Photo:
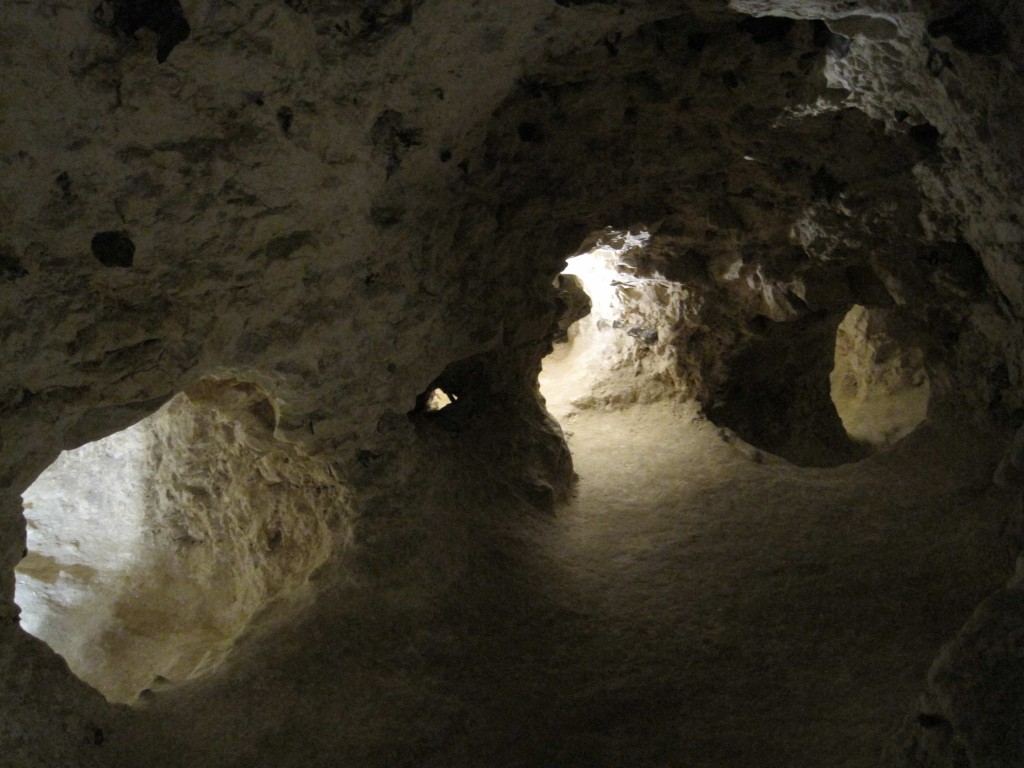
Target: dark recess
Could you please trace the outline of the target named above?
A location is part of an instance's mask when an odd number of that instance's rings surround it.
[[[820,202],[834,202],[844,190],[847,185],[838,179],[827,169],[822,165],[811,178],[811,190],[813,199]]]
[[[910,127],[908,131],[909,136],[919,148],[930,154],[938,152],[941,135],[938,129],[928,122]]]
[[[15,254],[5,249],[0,249],[0,276],[8,280],[16,280],[29,274]]]
[[[91,241],[91,248],[93,256],[102,264],[107,267],[118,268],[127,268],[132,267],[134,259],[135,245],[126,232],[120,231],[104,231],[94,235]]]
[[[928,34],[933,37],[948,37],[957,48],[968,53],[989,55],[1003,52],[1007,46],[1006,34],[1002,21],[976,0],[958,12],[932,21],[928,26]]]
[[[529,143],[537,143],[543,140],[543,132],[540,127],[536,123],[528,122],[524,122],[519,125],[517,131],[518,136],[521,141]]]
[[[848,54],[851,46],[851,39],[843,35],[833,32],[825,22],[820,20],[811,21],[813,34],[813,41],[816,46],[832,52],[837,58],[842,59]]]
[[[277,110],[276,116],[280,129],[286,136],[289,135],[294,119],[294,114],[292,109],[286,105]]]
[[[703,51],[709,41],[709,38],[707,34],[699,32],[694,32],[687,37],[687,45],[690,50],[699,53]]]
[[[765,16],[767,17],[753,17],[745,19],[738,24],[740,30],[750,34],[756,44],[764,44],[772,42],[781,42],[786,38],[796,22],[792,19],[781,17]]]
[[[56,177],[55,182],[64,200],[70,200],[72,197],[71,183],[69,174],[66,172],[62,172]]]
[[[147,29],[157,34],[157,62],[164,63],[173,49],[190,36],[191,28],[185,16],[184,11],[178,0],[103,0],[92,12],[97,20],[110,19],[109,26],[116,32],[131,38],[141,29]]]
[[[456,432],[468,427],[473,417],[483,406],[489,398],[492,389],[489,375],[483,363],[478,358],[468,358],[448,365],[445,369],[417,398],[414,408],[408,414],[409,418],[415,422],[428,422],[436,425],[445,430]],[[429,410],[428,405],[434,390],[440,390],[452,400],[450,404],[436,411]]]

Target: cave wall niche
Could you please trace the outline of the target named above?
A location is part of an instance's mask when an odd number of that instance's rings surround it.
[[[728,359],[729,376],[706,411],[713,422],[731,430],[748,443],[800,466],[830,467],[855,461],[867,455],[867,450],[848,436],[831,399],[830,374],[833,368],[836,330],[843,318],[842,313],[815,313],[787,322],[772,322],[762,318],[754,318],[760,333]]]
[[[847,314],[836,331],[835,366],[830,376],[831,396],[847,434],[857,442],[878,448],[890,446],[911,432],[926,418],[930,397],[930,382],[924,363],[924,353],[918,348],[901,344],[890,332],[896,317],[892,310],[872,308],[856,305]]]
[[[205,380],[132,427],[62,454],[23,494],[29,549],[18,568],[16,596],[24,629],[49,644],[80,678],[115,702],[132,702],[151,689],[192,678],[213,669],[225,658],[235,639],[270,603],[284,607],[346,536],[347,491],[326,465],[274,437],[274,408],[270,396],[258,386],[233,380]]]

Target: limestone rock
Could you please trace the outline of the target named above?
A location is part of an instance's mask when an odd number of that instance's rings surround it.
[[[101,765],[119,726],[122,765],[146,764],[159,728],[136,711],[109,708],[48,649],[18,628],[14,570],[27,551],[21,495],[60,454],[138,424],[171,403],[150,425],[148,464],[161,490],[144,520],[154,537],[134,588],[170,626],[165,587],[210,597],[181,607],[216,639],[216,670],[154,697],[152,713],[208,711],[207,692],[244,689],[281,706],[267,711],[259,733],[283,729],[287,703],[316,708],[317,673],[335,672],[331,622],[354,621],[370,636],[399,636],[406,625],[381,626],[371,608],[380,600],[422,619],[457,574],[498,581],[521,575],[500,556],[505,538],[549,514],[573,493],[573,459],[536,386],[558,317],[556,278],[568,259],[606,246],[617,315],[601,319],[599,302],[566,333],[594,365],[557,408],[613,408],[639,402],[687,399],[756,447],[802,464],[830,466],[862,457],[829,398],[838,326],[854,305],[879,318],[901,351],[878,369],[849,354],[847,373],[888,391],[928,378],[930,420],[976,419],[1000,435],[1024,404],[1024,148],[1020,128],[1024,114],[1024,6],[993,0],[751,0],[671,2],[396,0],[106,0],[91,4],[31,1],[0,4],[0,340],[0,671],[3,711],[0,752],[16,765]],[[965,631],[934,683],[951,697],[937,714],[979,767],[1020,758],[1006,728],[1020,712],[1015,685],[989,673],[1013,655],[1015,598],[1008,591]],[[458,742],[455,706],[414,706],[401,713]],[[258,670],[306,643],[326,654],[273,677],[280,690],[263,689]],[[456,546],[417,516],[404,528],[408,506],[430,510],[475,546]],[[74,581],[77,564],[36,554],[24,571]],[[258,762],[271,737],[248,754],[224,757],[206,740],[194,747],[210,766]],[[187,678],[199,662],[191,650],[168,669],[140,665],[166,678]],[[435,388],[457,396],[447,411],[424,407]],[[463,633],[454,645],[470,642],[472,622],[446,602]],[[1004,650],[980,663],[971,648],[988,643]],[[363,754],[365,765],[397,763],[395,755]],[[982,684],[955,682],[980,664]],[[210,729],[242,727],[226,712]],[[175,555],[154,572],[156,550]],[[353,716],[352,739],[370,725]],[[429,765],[430,744],[411,760]]]

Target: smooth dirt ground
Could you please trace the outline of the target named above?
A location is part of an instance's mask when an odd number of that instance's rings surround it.
[[[587,704],[608,708],[618,689],[628,691],[619,711],[605,723],[609,733],[622,735],[653,764],[688,766],[878,766],[900,720],[912,712],[932,658],[983,597],[1005,579],[1012,563],[997,535],[1009,500],[989,485],[994,457],[971,442],[978,436],[921,431],[888,453],[858,464],[827,470],[798,468],[750,448],[684,410],[658,404],[619,412],[588,412],[564,419],[580,478],[578,499],[560,515],[546,549],[564,573],[579,610],[590,612],[605,635],[617,637],[616,650],[601,660],[607,690],[596,689]]]
[[[471,454],[440,459],[425,475],[423,493],[364,520],[354,552],[301,620],[243,642],[223,674],[159,693],[109,733],[104,748],[112,765],[298,768],[353,766],[521,767],[674,766],[685,768],[864,768],[894,763],[890,751],[902,719],[913,715],[931,661],[980,601],[1009,575],[1011,561],[998,532],[1012,500],[989,483],[1002,444],[966,430],[921,429],[888,452],[858,464],[827,470],[797,468],[752,449],[697,416],[691,407],[664,404],[562,416],[580,477],[577,498],[552,516],[524,511],[474,479]]]

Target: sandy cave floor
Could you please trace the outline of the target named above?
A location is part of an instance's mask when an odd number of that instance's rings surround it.
[[[920,430],[891,451],[859,464],[825,470],[797,468],[731,440],[687,406],[657,405],[562,416],[580,477],[577,499],[553,516],[508,517],[493,535],[494,510],[476,490],[453,495],[444,466],[432,470],[437,491],[424,491],[417,512],[405,511],[400,527],[384,522],[364,545],[357,568],[392,574],[375,584],[356,578],[304,622],[279,634],[273,652],[255,654],[255,668],[225,685],[214,679],[157,696],[113,734],[104,748],[114,764],[225,766],[510,766],[863,767],[879,765],[900,721],[912,712],[932,658],[981,600],[1008,576],[1011,560],[998,534],[1010,497],[988,483],[1000,446],[973,433]],[[455,572],[451,582],[426,591],[421,585]]]
[[[684,409],[659,404],[617,412],[583,412],[563,419],[580,478],[578,499],[559,515],[547,551],[563,567],[579,608],[608,618],[607,630],[632,635],[630,666],[645,688],[666,694],[638,698],[611,730],[636,728],[675,746],[654,758],[678,766],[877,766],[898,722],[911,711],[933,656],[982,598],[1006,577],[1010,561],[997,536],[1007,498],[987,485],[994,457],[958,441],[957,435],[923,431],[890,453],[859,464],[827,470],[799,468],[751,448]]]

